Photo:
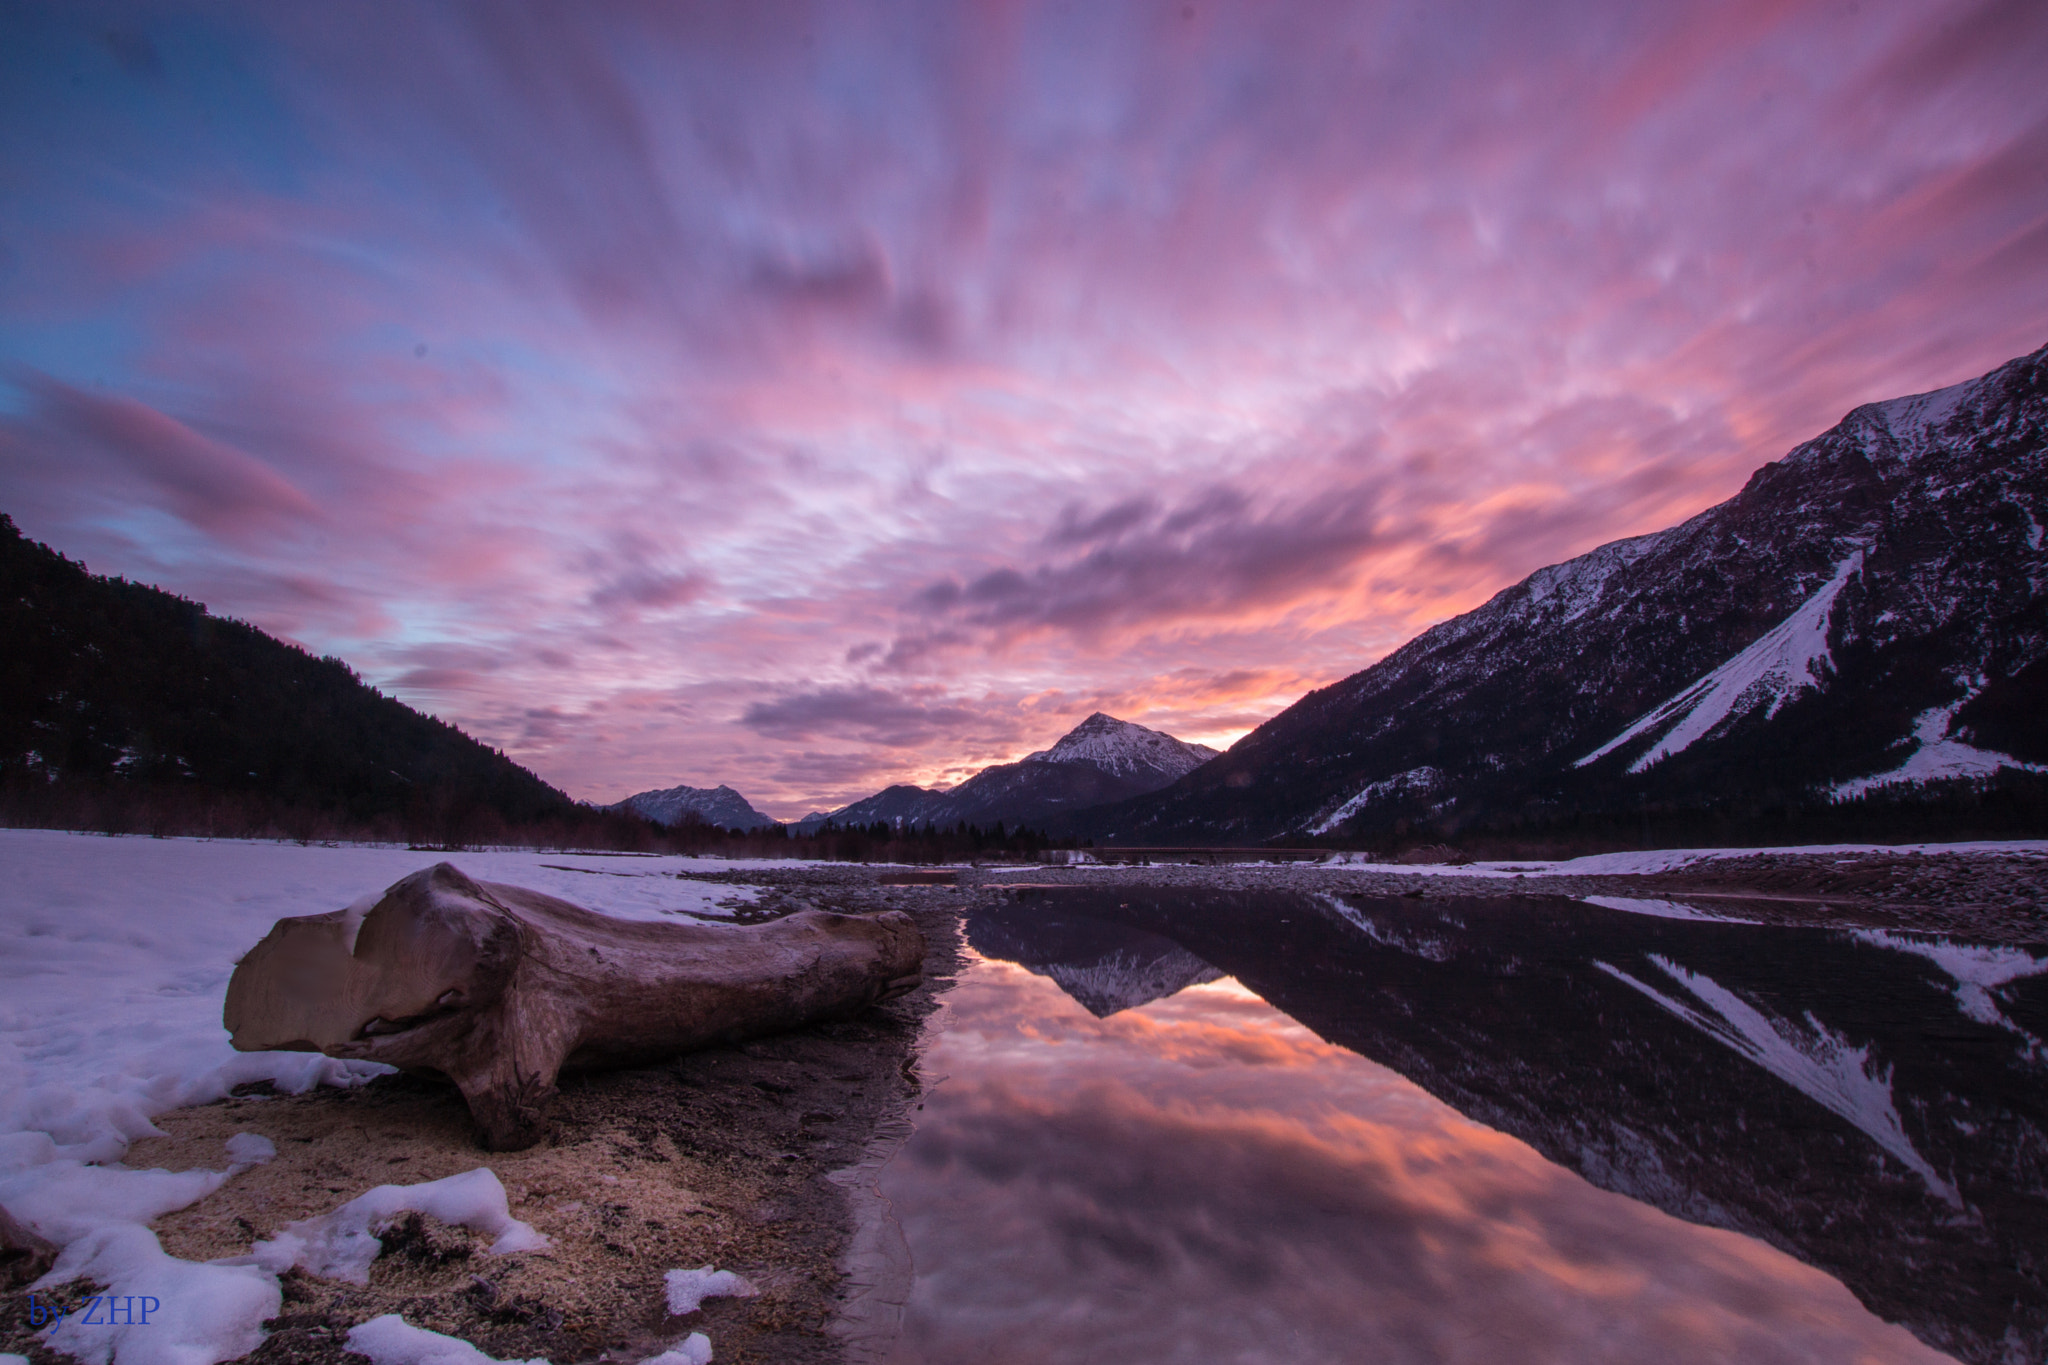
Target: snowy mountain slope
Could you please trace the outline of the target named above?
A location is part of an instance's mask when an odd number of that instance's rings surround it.
[[[694,814],[708,825],[730,829],[747,830],[775,825],[779,822],[753,808],[740,793],[726,785],[708,789],[679,785],[673,788],[641,792],[623,799],[609,808],[631,811],[663,825],[675,826]]]
[[[1092,764],[1114,777],[1150,782],[1156,779],[1175,780],[1217,755],[1219,751],[1205,745],[1187,743],[1173,736],[1099,713],[1093,713],[1049,749],[1029,754],[1021,763]]]
[[[2031,781],[2026,766],[2048,762],[2048,452],[2048,347],[1965,385],[1854,409],[1839,425],[1757,472],[1734,498],[1666,531],[1610,544],[1532,575],[1475,610],[1434,627],[1374,666],[1310,695],[1166,790],[1090,814],[1088,833],[1133,843],[1250,842],[1315,834],[1372,838],[1420,825],[1446,833],[1652,805],[1671,811],[1821,802],[1874,789],[1855,783],[1888,775],[1888,793],[1921,776],[2000,774],[1998,782]],[[1968,771],[1929,762],[1909,771],[1925,712],[1951,707],[1942,739],[1992,756]]]
[[[1800,692],[1823,686],[1832,667],[1827,642],[1833,604],[1846,582],[1861,569],[1863,553],[1859,548],[1838,566],[1835,575],[1791,616],[1727,662],[1634,723],[1610,741],[1573,764],[1583,768],[1642,735],[1663,731],[1661,737],[1630,764],[1629,771],[1635,774],[1762,706],[1767,720]]]
[[[1050,747],[1015,763],[992,766],[945,792],[897,785],[824,816],[807,816],[798,828],[814,828],[828,818],[842,825],[871,823],[910,824],[1038,825],[1076,811],[1160,789],[1214,757],[1216,750],[1096,712]]]

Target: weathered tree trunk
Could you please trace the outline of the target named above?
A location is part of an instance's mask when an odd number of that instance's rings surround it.
[[[754,927],[616,920],[525,888],[475,882],[445,862],[393,884],[373,908],[283,919],[239,962],[228,987],[223,1020],[239,1050],[302,1050],[387,1063],[407,1071],[443,1077],[460,1087],[490,1149],[520,1149],[540,1139],[560,1070],[629,1065],[850,1013],[913,988],[920,979],[925,940],[911,919],[898,911],[865,917],[810,910]]]

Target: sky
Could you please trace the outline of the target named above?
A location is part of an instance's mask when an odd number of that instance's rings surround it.
[[[580,798],[725,782],[780,818],[838,805],[898,780],[940,785],[1041,747],[1097,709],[1215,746],[1545,565],[1697,513],[1858,404],[1967,380],[2048,341],[2048,13],[2038,0],[1616,3],[917,3],[134,5],[0,3],[0,513],[94,570],[157,584],[349,664],[386,693],[462,726]]]

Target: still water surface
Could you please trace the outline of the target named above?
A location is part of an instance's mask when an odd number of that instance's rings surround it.
[[[2044,1172],[2039,1013],[2048,962],[2016,949],[1654,918],[1576,903],[1143,893],[1127,889],[1032,894],[966,925],[977,958],[948,999],[923,1064],[932,1087],[911,1138],[880,1178],[915,1264],[900,1335],[882,1357],[899,1365],[1089,1362],[1895,1361],[1966,1360],[2042,1360]]]

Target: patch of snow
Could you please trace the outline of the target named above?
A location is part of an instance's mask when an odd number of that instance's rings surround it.
[[[264,1341],[263,1323],[282,1311],[282,1295],[276,1278],[256,1268],[192,1263],[165,1254],[152,1231],[134,1222],[105,1224],[69,1242],[52,1270],[31,1288],[53,1287],[83,1278],[117,1297],[157,1300],[145,1324],[88,1323],[85,1314],[69,1314],[41,1339],[49,1348],[98,1365],[204,1365],[245,1355]]]
[[[1988,778],[2006,767],[2031,772],[2048,772],[2048,765],[2029,763],[2002,753],[1980,749],[1947,736],[1955,713],[1970,698],[1966,696],[1948,706],[1928,709],[1916,717],[1913,736],[1917,748],[1896,770],[1851,780],[1835,786],[1829,794],[1835,801],[1859,797],[1879,788],[1896,785],[1915,785],[1934,781]]]
[[[698,1269],[674,1269],[666,1272],[664,1279],[669,1316],[681,1316],[697,1311],[704,1299],[714,1297],[754,1297],[759,1292],[749,1281],[729,1270],[716,1270],[708,1265]]]
[[[1033,752],[1020,761],[1027,763],[1060,763],[1091,762],[1111,774],[1121,776],[1158,773],[1177,778],[1215,757],[1220,752],[1208,746],[1189,743],[1174,736],[1095,712],[1047,750]]]
[[[1833,665],[1827,639],[1832,607],[1842,588],[1861,568],[1865,551],[1857,548],[1835,567],[1834,576],[1785,620],[1726,662],[1632,723],[1612,740],[1573,763],[1582,768],[1637,738],[1663,729],[1662,737],[1630,765],[1629,772],[1641,773],[1666,757],[1681,752],[1725,723],[1764,707],[1767,719],[1800,693],[1822,686]]]
[[[1972,380],[1930,392],[1897,398],[1870,405],[1882,424],[1905,443],[1905,455],[1909,459],[1924,447],[1930,430],[1943,428],[1965,401],[1972,397],[1982,381]]]
[[[146,1328],[89,1326],[71,1317],[57,1328],[76,1355],[122,1365],[161,1360],[197,1365],[245,1354],[261,1341],[261,1323],[278,1312],[277,1279],[260,1266],[197,1265],[166,1256],[145,1223],[207,1197],[234,1173],[268,1156],[264,1140],[244,1133],[228,1142],[226,1170],[136,1171],[118,1165],[131,1140],[156,1133],[152,1115],[222,1098],[237,1086],[263,1081],[286,1093],[361,1083],[389,1068],[299,1052],[235,1053],[221,1024],[222,999],[234,964],[279,919],[354,905],[442,856],[403,848],[105,836],[0,829],[0,1200],[63,1251],[50,1285],[83,1274],[121,1294],[154,1295],[168,1307]],[[727,903],[754,899],[752,890],[682,878],[731,868],[727,860],[544,853],[520,850],[456,854],[458,865],[481,880],[525,885],[620,918],[664,920],[679,914],[731,917]]]
[[[711,1343],[705,1333],[693,1332],[679,1343],[658,1355],[644,1359],[639,1365],[709,1365],[713,1358]]]
[[[1635,563],[1660,545],[1667,533],[1659,532],[1606,544],[1569,561],[1539,569],[1526,580],[1526,594],[1507,608],[1509,619],[1525,620],[1548,611],[1558,613],[1550,623],[1563,626],[1584,616],[1600,604],[1608,582],[1616,572]]]
[[[256,1165],[266,1164],[275,1158],[278,1150],[272,1140],[259,1134],[241,1131],[231,1136],[224,1144],[232,1163],[228,1174],[235,1174]]]
[[[346,1352],[370,1358],[373,1365],[549,1365],[545,1359],[536,1357],[522,1362],[501,1361],[484,1353],[469,1342],[408,1324],[397,1314],[385,1314],[352,1328],[345,1339]]]
[[[1308,829],[1311,834],[1324,834],[1337,827],[1367,805],[1384,797],[1404,794],[1411,791],[1429,791],[1442,781],[1442,773],[1437,768],[1425,765],[1370,783]]]
[[[1652,953],[1650,960],[1706,1007],[1707,1013],[1689,1006],[1611,964],[1596,961],[1595,965],[1669,1012],[1769,1072],[1861,1130],[1881,1148],[1919,1176],[1932,1193],[1959,1210],[1963,1205],[1955,1186],[1941,1178],[1905,1136],[1892,1091],[1891,1069],[1872,1062],[1867,1047],[1854,1047],[1808,1013],[1804,1026],[1772,1018],[1709,978]]]
[[[510,1216],[505,1191],[492,1170],[481,1168],[419,1185],[379,1185],[326,1214],[288,1224],[271,1239],[255,1242],[250,1257],[238,1259],[278,1275],[296,1266],[318,1276],[367,1285],[371,1265],[383,1249],[378,1235],[412,1211],[431,1216],[447,1224],[465,1226],[495,1238],[488,1250],[493,1255],[546,1249],[550,1240],[529,1225]]]

